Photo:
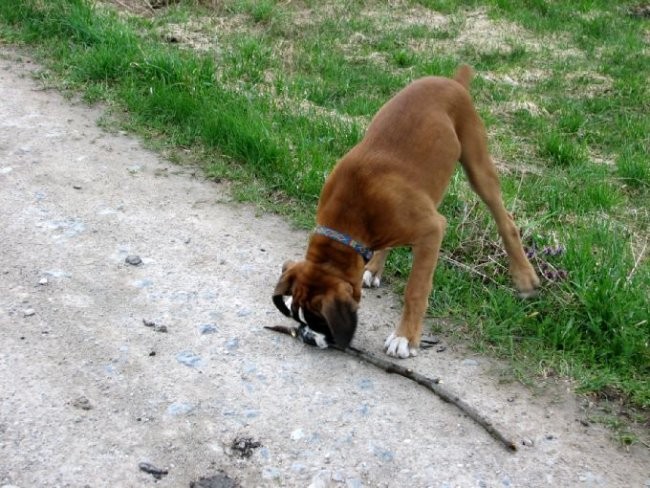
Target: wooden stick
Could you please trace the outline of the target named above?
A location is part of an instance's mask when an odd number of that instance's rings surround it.
[[[334,345],[329,346],[333,348],[369,363],[390,374],[397,374],[409,379],[429,389],[445,402],[453,404],[475,422],[486,430],[494,439],[498,441],[507,449],[511,451],[517,451],[517,445],[497,429],[492,422],[450,390],[441,384],[439,378],[431,378],[416,372],[409,368],[404,367],[386,359],[379,357],[367,352],[350,346],[344,349]],[[297,337],[299,337],[296,327],[276,326],[266,326],[267,329]]]

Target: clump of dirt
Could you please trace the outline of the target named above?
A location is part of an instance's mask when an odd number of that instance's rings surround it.
[[[165,3],[161,0],[101,0],[100,3],[115,6],[119,11],[134,15],[149,16],[154,14],[155,10],[176,2],[173,0],[169,0]]]
[[[171,43],[177,43],[195,50],[203,52],[207,51],[217,46],[216,34],[220,29],[211,25],[211,21],[206,18],[197,18],[181,24],[177,23],[169,23],[162,27],[158,31],[162,38]]]
[[[517,24],[503,20],[493,20],[488,18],[487,11],[483,9],[479,9],[473,12],[468,13],[464,26],[459,35],[453,42],[457,45],[470,45],[482,52],[498,52],[509,53],[516,46],[522,46],[533,51],[538,51],[541,47],[540,39],[534,36],[525,29]]]
[[[373,9],[366,9],[362,11],[363,18],[368,18],[383,24],[398,26],[421,26],[431,28],[441,28],[447,26],[450,22],[450,17],[430,9],[419,6],[411,6],[403,5],[397,9],[395,4],[391,2],[382,9],[378,9],[376,5]]]
[[[261,442],[255,441],[250,437],[243,437],[237,436],[233,441],[230,447],[233,453],[243,458],[249,458],[253,455],[254,450],[262,446]]]
[[[237,488],[240,486],[235,479],[232,478],[222,471],[219,471],[217,474],[212,476],[199,478],[199,480],[190,482],[190,488]]]
[[[586,71],[577,71],[567,75],[566,79],[577,93],[582,97],[592,98],[609,92],[613,90],[614,81],[611,77],[594,72]]]
[[[631,16],[642,18],[650,18],[650,4],[640,4],[635,6],[630,7],[629,12]]]
[[[532,68],[533,69],[521,70],[523,69],[512,70],[502,73],[496,73],[488,71],[478,73],[477,75],[486,80],[491,82],[509,85],[517,87],[521,86],[526,87],[533,85],[550,77],[551,75],[550,71],[544,69]]]

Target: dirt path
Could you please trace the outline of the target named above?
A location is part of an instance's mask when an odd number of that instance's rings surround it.
[[[95,125],[100,112],[63,99],[58,93],[41,89],[30,77],[30,64],[17,61],[11,51],[0,48],[0,358],[0,486],[186,487],[204,477],[197,487],[256,486],[525,487],[548,486],[650,487],[650,463],[642,447],[627,454],[612,443],[601,426],[581,424],[584,414],[568,394],[536,397],[516,383],[500,384],[498,363],[449,349],[443,352],[430,351],[404,362],[424,374],[438,376],[520,442],[520,452],[510,454],[457,410],[406,379],[386,374],[334,351],[317,351],[261,327],[284,322],[269,299],[283,259],[302,255],[306,236],[274,216],[257,216],[255,209],[228,202],[228,191],[165,162],[130,137],[108,134]],[[399,301],[387,291],[373,291],[364,296],[356,345],[377,352],[397,317]],[[144,461],[169,472],[158,480],[138,467]],[[124,263],[128,255],[139,255],[144,263],[137,266]],[[143,325],[143,319],[168,327],[166,332]]]

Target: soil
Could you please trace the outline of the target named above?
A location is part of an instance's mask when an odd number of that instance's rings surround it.
[[[102,109],[86,107],[38,84],[31,75],[35,64],[0,46],[0,223],[0,345],[0,487],[258,486],[507,487],[568,486],[650,487],[650,455],[641,444],[624,451],[602,425],[590,423],[586,412],[567,384],[559,382],[540,394],[513,381],[502,382],[505,366],[448,343],[400,363],[428,376],[437,377],[514,439],[519,448],[514,454],[501,447],[480,427],[422,387],[336,351],[312,348],[262,327],[289,323],[273,306],[270,297],[284,259],[301,257],[307,236],[276,216],[259,214],[258,209],[232,202],[226,186],[199,178],[195,169],[169,163],[126,134],[105,132],[96,125]],[[399,315],[399,298],[384,289],[364,292],[355,346],[378,354]]]

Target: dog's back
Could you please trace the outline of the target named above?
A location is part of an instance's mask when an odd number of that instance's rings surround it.
[[[371,122],[364,138],[359,145],[374,152],[385,151],[404,160],[433,163],[454,164],[461,156],[460,140],[466,124],[483,125],[475,112],[469,92],[469,86],[473,73],[469,66],[463,64],[458,70],[454,79],[439,77],[427,77],[416,80],[399,92],[380,109]]]

